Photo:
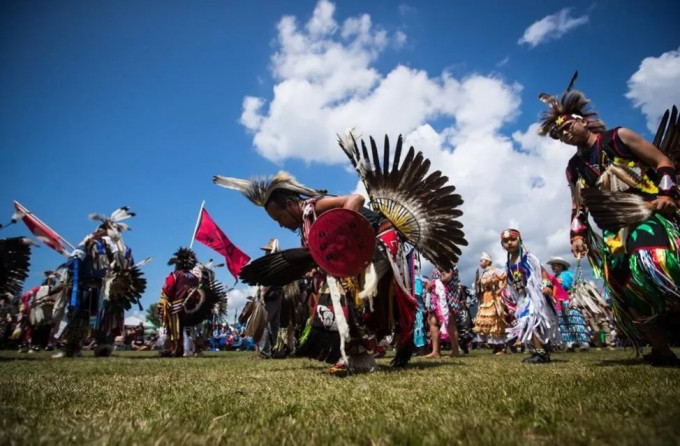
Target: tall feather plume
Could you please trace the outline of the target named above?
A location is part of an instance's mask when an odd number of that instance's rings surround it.
[[[132,212],[128,211],[131,209],[128,206],[124,206],[117,209],[111,214],[110,219],[114,221],[114,222],[118,222],[135,216],[136,214]]]
[[[578,76],[578,71],[576,70],[572,76],[572,77],[566,89],[565,88],[565,93],[569,93],[572,89]]]
[[[152,259],[152,257],[148,257],[142,260],[143,261],[138,262],[133,266],[137,267],[140,267],[145,265],[149,263]]]
[[[362,139],[360,152],[352,134],[339,139],[339,144],[354,166],[366,188],[373,209],[385,216],[406,239],[409,243],[416,247],[424,256],[438,267],[448,269],[456,263],[461,253],[460,246],[467,245],[462,228],[462,223],[457,220],[462,214],[460,207],[463,201],[453,185],[448,184],[448,178],[439,171],[430,172],[430,161],[410,146],[402,162],[404,141],[399,135],[392,155],[389,139],[386,135],[381,152],[373,138],[369,137],[370,151]],[[371,168],[356,168],[370,163]]]
[[[653,213],[653,209],[639,196],[633,194],[621,192],[606,191],[595,188],[589,188],[581,190],[584,202],[595,222],[601,229],[606,230],[617,231],[623,227],[638,224],[648,219]]]

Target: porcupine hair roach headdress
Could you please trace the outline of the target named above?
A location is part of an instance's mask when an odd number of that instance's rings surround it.
[[[185,270],[191,270],[197,263],[197,259],[196,255],[192,250],[188,248],[180,247],[173,255],[174,256],[168,261],[168,265],[175,265],[176,269]]]
[[[548,110],[544,110],[541,114],[538,134],[542,136],[548,135],[554,139],[559,139],[557,129],[564,123],[572,119],[578,118],[582,118],[586,120],[586,125],[589,130],[598,133],[605,131],[606,127],[603,121],[597,118],[598,114],[591,108],[589,99],[581,92],[576,90],[571,90],[578,75],[576,70],[567,88],[562,94],[559,99],[554,96],[544,93],[539,93],[539,99],[548,106]]]
[[[240,192],[253,203],[258,206],[264,207],[270,199],[275,191],[285,191],[298,196],[302,196],[311,197],[326,194],[325,190],[319,190],[310,188],[300,183],[291,175],[284,171],[280,171],[274,177],[266,178],[265,177],[247,180],[216,175],[213,178],[213,183],[226,188],[236,190]]]

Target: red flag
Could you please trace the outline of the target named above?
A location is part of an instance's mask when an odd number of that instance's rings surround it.
[[[195,236],[196,240],[221,254],[225,257],[228,269],[234,277],[238,279],[238,276],[243,266],[249,262],[250,257],[233,244],[220,228],[215,223],[204,208],[201,211],[200,221]]]
[[[68,256],[68,252],[63,243],[62,242],[63,238],[47,225],[43,222],[34,214],[15,200],[14,204],[16,211],[11,220],[15,221],[21,218],[31,232],[46,245],[60,253]]]

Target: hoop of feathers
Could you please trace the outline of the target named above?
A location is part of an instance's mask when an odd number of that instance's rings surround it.
[[[425,258],[429,260],[438,268],[449,269],[456,264],[461,253],[460,247],[468,244],[462,230],[463,225],[458,219],[464,213],[459,209],[463,202],[461,196],[455,193],[455,188],[441,171],[430,172],[431,162],[419,151],[410,146],[402,163],[403,139],[399,134],[394,152],[394,157],[391,163],[389,138],[385,136],[381,159],[375,140],[370,136],[370,151],[362,139],[360,150],[353,134],[349,132],[345,137],[339,137],[339,144],[352,163],[367,190],[372,208],[387,218],[408,243],[416,247]]]
[[[199,324],[208,319],[213,315],[213,311],[216,305],[219,305],[220,301],[226,299],[226,293],[221,283],[211,278],[204,274],[202,280],[201,287],[193,292],[184,302],[182,314],[182,321],[185,326],[193,326]]]

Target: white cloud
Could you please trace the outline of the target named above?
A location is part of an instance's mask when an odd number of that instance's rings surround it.
[[[310,34],[311,35],[324,35],[332,32],[336,29],[337,25],[333,18],[333,14],[335,10],[335,5],[325,0],[321,0],[317,5],[314,11],[312,19],[308,22],[306,27]]]
[[[234,318],[234,315],[238,316],[242,310],[249,296],[255,296],[257,292],[257,287],[251,287],[231,289],[228,293],[228,314],[227,318],[229,322],[233,322]]]
[[[521,86],[496,77],[473,73],[457,78],[447,72],[433,75],[423,70],[398,65],[382,75],[374,66],[390,37],[375,27],[367,15],[347,19],[333,28],[334,17],[315,12],[311,22],[322,16],[324,25],[296,26],[294,18],[285,17],[280,21],[277,47],[272,59],[273,76],[277,81],[271,99],[245,98],[241,123],[254,134],[254,146],[261,155],[273,161],[296,158],[311,162],[337,164],[352,176],[346,157],[337,146],[335,135],[353,127],[365,138],[371,135],[381,140],[388,133],[393,144],[398,134],[403,134],[408,144],[422,150],[436,168],[444,172],[465,200],[462,220],[469,246],[464,249],[459,266],[463,280],[467,283],[472,280],[481,252],[488,251],[499,265],[505,262],[505,256],[498,241],[501,230],[510,226],[518,228],[530,248],[543,260],[554,255],[569,256],[570,199],[564,169],[573,150],[559,142],[536,135],[536,124],[508,136],[502,129],[519,115]],[[316,7],[329,10],[327,2],[323,1]]]
[[[403,47],[407,42],[407,35],[401,31],[397,31],[394,36],[394,42],[396,47],[399,48]]]
[[[680,63],[680,48],[679,49],[667,52],[658,57],[648,57],[642,60],[639,69],[628,79],[628,91],[625,96],[632,101],[635,107],[639,107],[647,120],[647,127],[652,133],[656,132],[660,117],[670,106],[680,104]]]
[[[526,29],[522,37],[518,40],[518,44],[527,44],[532,48],[542,43],[560,38],[569,31],[588,22],[589,18],[587,15],[576,17],[571,17],[571,8],[564,8],[556,13],[545,17],[535,22]]]

